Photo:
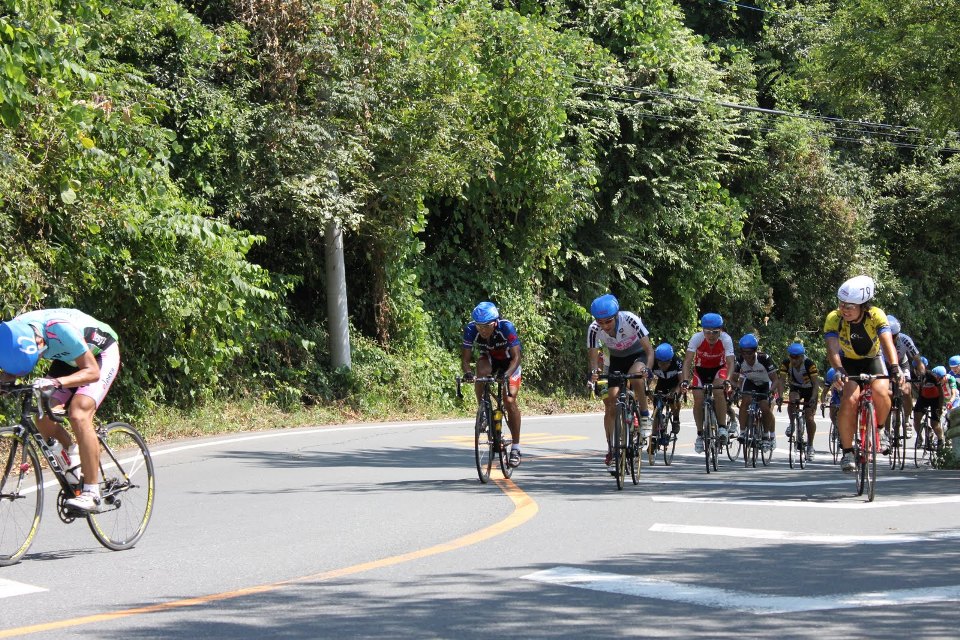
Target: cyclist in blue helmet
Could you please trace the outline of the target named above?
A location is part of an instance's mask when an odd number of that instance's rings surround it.
[[[60,424],[45,416],[37,419],[37,426],[43,437],[56,439],[63,447],[61,463],[70,475],[84,477],[80,494],[65,501],[66,505],[77,511],[98,512],[100,508],[99,461],[99,446],[94,426],[95,414],[111,386],[120,367],[120,355],[116,333],[111,327],[76,309],[47,309],[25,313],[0,325],[0,367],[4,372],[0,380],[8,381],[29,375],[40,359],[53,361],[44,377],[32,381],[35,388],[51,391],[51,405],[55,410],[65,407],[75,438]]]
[[[806,456],[808,460],[813,460],[816,453],[813,444],[816,428],[815,413],[816,401],[819,396],[820,381],[818,367],[806,354],[805,346],[799,342],[793,342],[787,349],[788,357],[782,361],[779,369],[780,385],[779,391],[781,399],[777,411],[781,409],[783,398],[787,397],[784,386],[789,384],[789,401],[788,412],[792,418],[799,409],[797,403],[802,402],[807,434]],[[788,426],[785,433],[788,438],[792,436],[792,426]]]
[[[463,379],[468,382],[473,379],[472,360],[474,349],[479,352],[476,365],[478,377],[501,376],[508,381],[509,391],[504,398],[504,405],[513,442],[509,457],[509,464],[515,467],[520,465],[522,458],[520,443],[521,415],[517,401],[522,378],[521,365],[521,343],[515,326],[511,321],[501,318],[498,308],[490,301],[478,303],[471,314],[472,321],[465,326],[461,351]],[[482,394],[482,385],[475,384],[476,393],[479,404]]]
[[[653,368],[654,352],[648,336],[649,332],[638,315],[620,309],[618,299],[610,293],[594,299],[590,306],[590,312],[594,319],[587,330],[588,379],[590,385],[595,385],[602,370],[599,366],[602,348],[606,347],[610,354],[609,371],[624,373],[643,373]],[[604,426],[607,444],[607,451],[604,462],[609,466],[613,459],[611,444],[616,413],[616,399],[620,387],[611,385],[604,400],[605,407]],[[641,438],[649,437],[651,424],[645,381],[640,378],[628,381],[638,402],[641,416],[639,426]]]
[[[771,410],[769,395],[777,386],[778,381],[776,364],[768,353],[758,351],[759,345],[757,337],[749,332],[739,339],[740,354],[735,361],[731,382],[734,387],[746,392],[768,394],[765,398],[759,402],[764,430],[762,446],[772,451],[775,431],[775,418]],[[750,405],[754,398],[745,394],[740,397],[739,418],[740,424],[746,424]]]
[[[824,383],[820,397],[820,402],[821,408],[829,407],[829,415],[832,422],[836,420],[837,411],[838,411],[843,388],[843,382],[837,374],[835,369],[831,367],[827,371],[824,376]]]
[[[655,349],[655,365],[652,370],[652,375],[656,383],[653,394],[666,394],[672,416],[672,434],[678,434],[680,430],[679,414],[681,406],[679,391],[680,380],[682,373],[682,362],[670,343],[662,343]],[[670,438],[666,431],[666,425],[657,424],[655,416],[653,426],[655,438],[659,437],[661,442],[664,446],[668,443]],[[651,440],[651,448],[647,451],[652,465],[655,457],[652,450],[653,442]]]
[[[960,400],[960,395],[956,379],[947,373],[946,367],[937,366],[925,372],[918,382],[918,398],[913,408],[913,423],[920,439],[920,424],[926,410],[930,408],[931,424],[941,444],[944,440],[944,435],[940,418],[945,406],[948,411],[955,407]]]
[[[923,377],[926,370],[917,347],[913,339],[901,330],[901,323],[895,316],[887,314],[886,318],[890,326],[898,361],[894,362],[886,361],[887,368],[892,369],[900,368],[900,395],[905,417],[911,415],[913,404],[913,385],[911,381]],[[890,431],[890,421],[889,417],[883,429],[888,440],[891,436]],[[912,436],[912,430],[908,420],[905,431],[908,438]],[[891,384],[891,395],[895,387]]]
[[[736,433],[728,434],[726,420],[728,410],[726,397],[724,392],[728,375],[735,367],[733,339],[723,330],[724,322],[721,315],[710,312],[701,317],[702,330],[696,333],[688,343],[684,360],[681,385],[684,390],[693,384],[693,410],[698,436],[695,442],[695,451],[702,454],[704,449],[702,434],[704,413],[703,390],[697,387],[722,382],[713,388],[714,405],[718,422],[718,437],[722,444],[730,434],[732,438]]]
[[[949,358],[948,363],[949,372],[956,378],[960,379],[960,355],[954,355]]]

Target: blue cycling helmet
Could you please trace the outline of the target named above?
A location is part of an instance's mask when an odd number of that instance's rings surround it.
[[[721,315],[716,313],[706,313],[701,319],[701,326],[706,329],[717,329],[722,328],[724,323]]]
[[[836,376],[836,372],[834,368],[830,367],[827,371],[825,375],[825,380],[828,386],[833,383]]]
[[[758,341],[755,335],[751,333],[748,333],[741,337],[739,341],[739,345],[741,349],[758,349]]]
[[[954,355],[949,358],[948,365],[951,367],[960,365],[960,355]]]
[[[491,322],[498,319],[500,314],[496,306],[492,302],[486,301],[478,304],[472,312],[471,316],[475,322],[483,324]]]
[[[900,333],[901,327],[899,320],[895,317],[888,314],[886,317],[888,323],[892,334],[896,335]]]
[[[591,303],[590,310],[592,316],[598,320],[602,320],[614,317],[619,311],[619,303],[616,297],[611,294],[606,294],[597,298]]]
[[[921,362],[925,367],[929,365],[929,361],[928,360],[925,356],[921,356],[920,361],[921,359]]]
[[[0,324],[0,369],[11,375],[19,377],[30,373],[36,365],[39,358],[39,349],[36,343],[36,337],[33,329],[28,323],[16,320],[11,320]]]
[[[799,356],[805,354],[805,349],[802,343],[794,342],[788,348],[788,354],[792,356]]]
[[[946,376],[947,372],[945,367],[941,365],[942,366],[937,366],[932,369],[932,373],[938,378],[942,378]]]
[[[655,351],[655,359],[658,361],[669,361],[673,359],[675,353],[673,347],[668,343],[663,343],[658,346]]]

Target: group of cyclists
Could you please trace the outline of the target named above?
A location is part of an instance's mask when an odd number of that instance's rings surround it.
[[[691,392],[697,433],[695,452],[703,453],[704,392],[712,393],[718,424],[717,437],[722,441],[739,436],[735,419],[727,425],[728,403],[739,395],[739,423],[744,424],[752,397],[762,397],[763,448],[768,451],[776,447],[775,421],[771,403],[789,401],[790,411],[802,411],[807,459],[814,459],[815,413],[818,404],[830,407],[830,416],[837,424],[842,454],[840,465],[844,473],[856,470],[853,444],[860,390],[859,375],[879,376],[869,381],[879,426],[887,424],[893,389],[899,387],[906,416],[913,414],[914,428],[929,409],[937,437],[944,441],[940,418],[944,410],[959,406],[960,354],[950,358],[947,366],[929,367],[909,335],[902,332],[899,320],[872,304],[876,289],[873,278],[862,274],[844,282],[837,291],[838,306],[826,316],[823,329],[829,367],[822,380],[818,368],[800,341],[788,345],[786,358],[777,363],[770,354],[760,351],[757,335],[749,332],[736,341],[726,332],[722,315],[710,312],[700,318],[700,330],[689,339],[682,359],[669,342],[652,346],[648,330],[638,315],[621,309],[617,298],[610,293],[599,296],[589,305],[592,321],[587,328],[588,385],[594,386],[603,372],[603,349],[609,351],[608,371],[637,376],[627,381],[637,399],[640,417],[635,426],[643,440],[651,436],[665,440],[678,433],[681,397]],[[502,318],[493,302],[480,302],[464,332],[461,361],[465,381],[472,380],[472,351],[478,349],[477,374],[482,376],[502,374],[509,381],[508,418],[513,441],[510,464],[520,465],[520,413],[515,401],[520,385],[521,346],[514,323]],[[612,440],[620,382],[611,382],[604,399],[605,465],[613,461]],[[669,397],[669,424],[655,424],[650,416],[648,393]],[[890,435],[886,429],[881,430],[881,449],[888,449]],[[785,435],[791,438],[792,422]]]

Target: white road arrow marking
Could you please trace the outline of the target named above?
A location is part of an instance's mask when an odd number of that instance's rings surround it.
[[[857,608],[872,606],[904,605],[960,601],[960,585],[932,588],[925,588],[817,596],[775,596],[715,588],[644,577],[600,572],[567,567],[557,567],[523,576],[524,579],[537,582],[660,600],[672,601],[760,615]]]
[[[0,598],[3,598],[47,591],[47,589],[6,579],[0,579]]]

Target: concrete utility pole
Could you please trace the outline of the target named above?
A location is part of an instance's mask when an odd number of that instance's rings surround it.
[[[326,287],[328,318],[329,318],[330,345],[332,361],[334,368],[346,367],[351,369],[351,359],[346,285],[342,231],[337,221],[331,220],[326,227],[325,238]]]

